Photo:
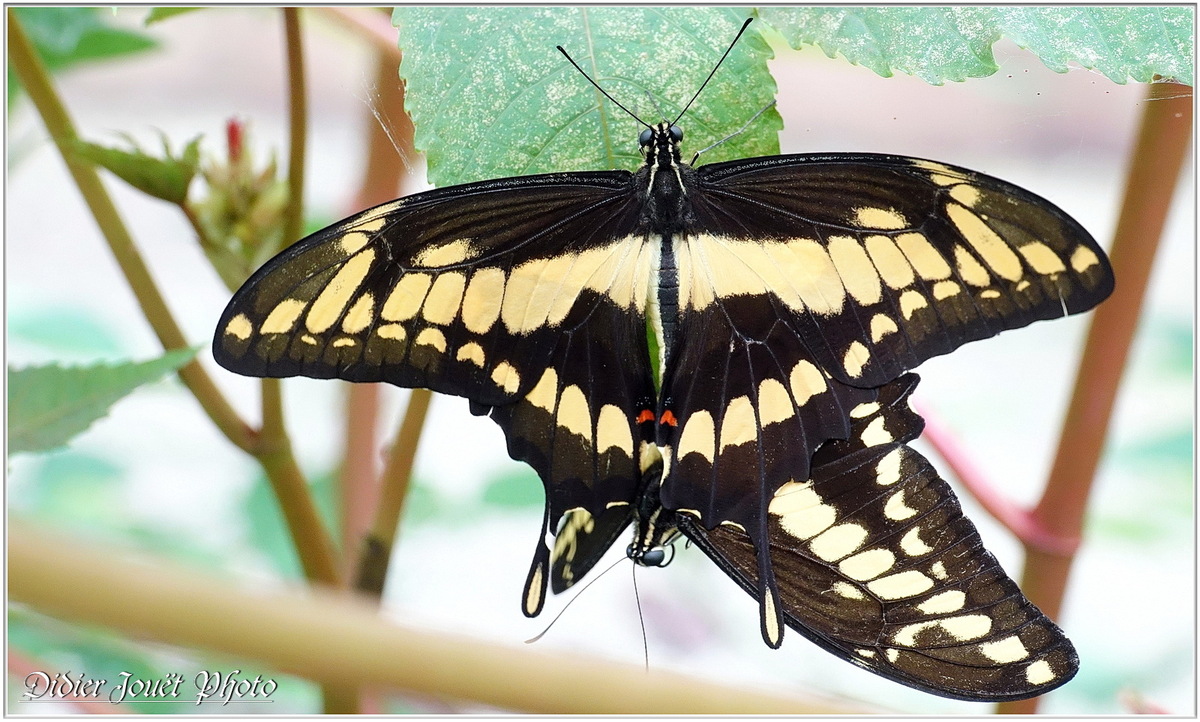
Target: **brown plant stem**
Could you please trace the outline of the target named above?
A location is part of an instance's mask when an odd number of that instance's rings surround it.
[[[289,201],[284,211],[284,239],[299,239],[303,229],[303,200],[307,131],[307,106],[306,77],[303,55],[302,37],[300,27],[299,8],[283,8],[285,28],[286,61],[288,76],[289,118],[289,154],[287,182]]]
[[[10,9],[8,13],[8,43],[10,66],[17,74],[57,148],[138,302],[143,313],[165,350],[185,349],[190,345],[175,320],[120,215],[91,164],[78,161],[70,149],[78,137],[73,123],[53,84],[47,71],[27,37],[16,14]],[[257,434],[238,414],[219,391],[197,359],[177,371],[180,378],[219,430],[237,447],[249,451],[257,444]]]
[[[339,487],[342,495],[344,555],[350,578],[359,567],[380,495],[378,433],[380,384],[347,384],[346,444]],[[404,110],[404,92],[397,73],[398,53],[377,52],[375,86],[377,90],[374,106],[363,114],[367,142],[363,178],[349,213],[390,201],[397,196],[408,173],[408,165],[404,158],[412,155],[412,126]],[[373,10],[368,16],[382,17],[383,13]]]
[[[1084,513],[1105,440],[1120,381],[1132,343],[1161,233],[1191,137],[1192,115],[1191,88],[1167,83],[1152,83],[1144,105],[1141,126],[1127,179],[1122,209],[1110,254],[1116,285],[1114,293],[1093,315],[1069,408],[1062,429],[1058,449],[1044,493],[1031,513],[1036,524],[1054,529],[1065,538],[1079,538],[1082,534]],[[1059,616],[1074,556],[1025,543],[1026,561],[1021,586],[1027,596],[1053,619]],[[1037,699],[999,704],[998,711],[1005,713],[1030,713],[1036,711]]]
[[[299,7],[284,7],[283,12],[285,31],[285,48],[288,77],[289,117],[289,154],[287,183],[289,201],[283,212],[283,238],[288,239],[300,238],[303,228],[303,196],[307,131],[307,94]],[[322,533],[318,541],[300,538],[294,540],[308,574],[311,564],[318,563],[322,566],[312,571],[330,575],[335,586],[340,583],[328,534]],[[351,684],[324,684],[322,688],[323,710],[326,714],[355,714],[359,709],[357,689]],[[277,379],[263,379],[264,431],[269,405],[281,407]],[[291,459],[290,444],[280,422],[277,439],[289,449],[287,456]],[[272,484],[276,492],[295,493],[301,491],[293,486],[285,488]],[[312,509],[311,497],[305,485],[306,508]],[[289,501],[280,496],[280,502],[287,516]],[[315,517],[302,521],[320,523]],[[268,388],[275,389],[274,393],[268,394]],[[278,410],[273,408],[270,412],[274,415]]]
[[[138,552],[115,548],[49,531],[19,519],[12,519],[8,531],[9,592],[12,600],[75,623],[103,625],[136,637],[209,650],[260,661],[272,668],[328,683],[376,685],[409,690],[443,699],[469,699],[498,708],[547,713],[634,713],[781,714],[866,712],[772,692],[742,689],[707,680],[582,657],[500,645],[462,636],[432,633],[381,620],[375,604],[320,590],[288,591],[240,588],[227,578],[189,571]]]
[[[356,582],[357,590],[376,597],[381,596],[386,580],[388,565],[406,500],[415,456],[432,393],[425,389],[413,389],[400,428],[389,452],[382,479],[382,492],[371,532],[366,539]]]

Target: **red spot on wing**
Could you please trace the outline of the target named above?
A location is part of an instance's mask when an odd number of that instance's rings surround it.
[[[654,421],[654,413],[649,409],[645,409],[637,416],[636,423],[640,424],[642,423]]]
[[[665,410],[659,419],[660,423],[668,426],[675,427],[679,424],[674,414],[669,410]]]

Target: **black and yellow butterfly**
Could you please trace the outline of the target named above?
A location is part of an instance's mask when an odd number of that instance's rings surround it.
[[[762,637],[776,648],[786,625],[856,665],[933,694],[972,700],[1018,699],[1043,693],[1071,679],[1078,664],[1072,645],[1002,571],[929,463],[906,446],[923,425],[905,401],[917,381],[905,372],[931,357],[1008,329],[1089,309],[1109,295],[1114,281],[1105,255],[1081,225],[1043,198],[989,176],[932,161],[868,154],[783,155],[693,166],[680,159],[681,128],[665,121],[641,133],[645,164],[637,171],[572,172],[508,178],[432,190],[369,209],[303,239],[266,264],[236,293],[218,324],[213,351],[219,364],[240,374],[380,381],[461,396],[503,428],[511,455],[532,465],[546,485],[546,512],[523,603],[527,616],[540,613],[548,584],[557,593],[578,581],[631,523],[636,530],[628,555],[646,566],[664,562],[664,545],[683,533],[760,602]]]

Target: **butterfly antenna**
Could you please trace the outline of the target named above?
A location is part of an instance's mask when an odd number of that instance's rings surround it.
[[[751,118],[739,129],[704,148],[697,151],[690,164],[694,165],[701,154],[743,133],[763,114],[768,110],[775,106],[776,101],[772,100]]]
[[[652,128],[652,126],[644,121],[620,103],[614,98],[579,66],[561,45],[555,47],[575,68],[580,73],[600,92],[611,102],[647,128]]]
[[[713,68],[709,75],[683,109],[672,124],[673,125],[679,121],[706,86],[738,41],[746,29],[753,20],[752,16],[746,20],[729,46],[719,61]]]
[[[637,585],[637,564],[631,566],[631,574],[633,585],[635,600],[637,606],[639,622],[641,630],[643,645],[645,670],[649,673],[648,644],[645,623]]]
[[[616,560],[608,567],[604,571],[597,575],[575,594],[564,606],[544,630],[532,638],[525,640],[525,644],[531,644],[540,640],[561,617],[574,602],[581,597],[586,590],[621,562],[627,559],[624,557]]]

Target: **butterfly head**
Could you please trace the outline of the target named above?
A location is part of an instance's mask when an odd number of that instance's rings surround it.
[[[683,137],[683,131],[680,126],[664,121],[652,127],[648,127],[639,135],[639,142],[640,150],[646,159],[648,165],[657,165],[665,167],[678,163],[680,156],[679,148]]]

